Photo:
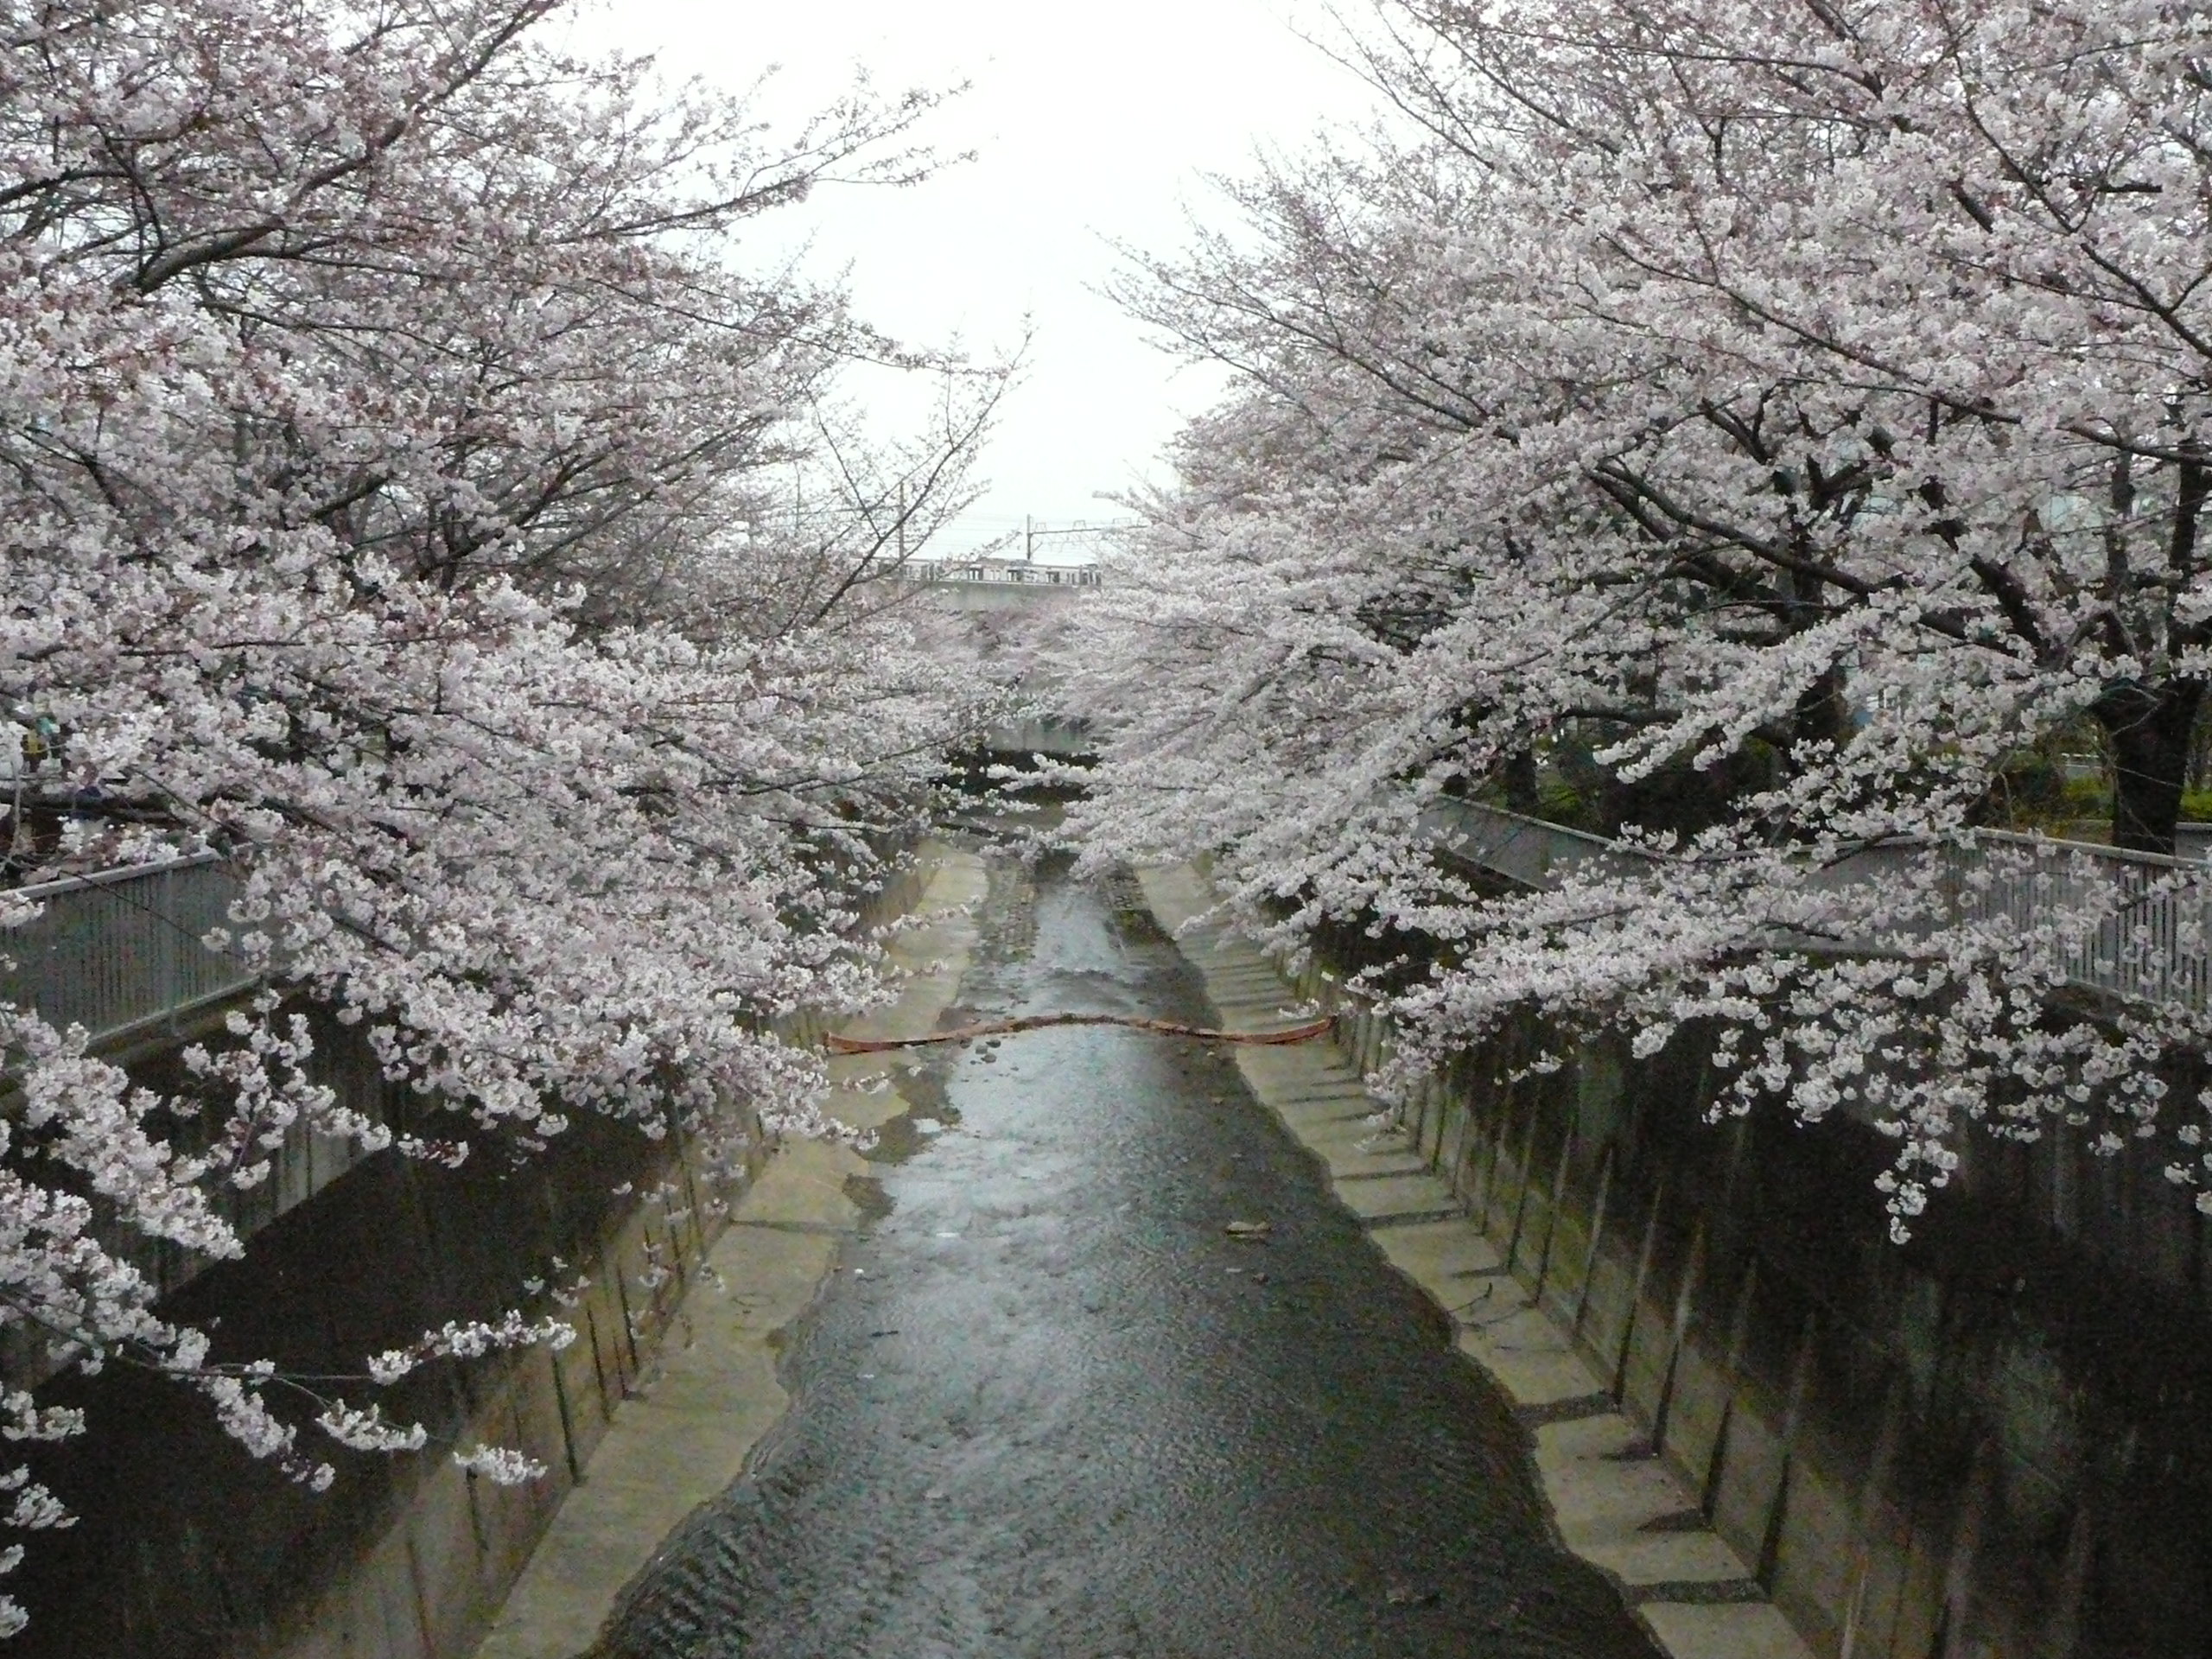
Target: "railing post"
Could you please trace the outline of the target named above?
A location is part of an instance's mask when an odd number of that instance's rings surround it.
[[[159,962],[157,991],[172,1035],[177,1029],[176,1015],[181,1001],[181,969],[175,885],[175,865],[163,867],[158,876],[158,899],[151,918],[156,955]]]

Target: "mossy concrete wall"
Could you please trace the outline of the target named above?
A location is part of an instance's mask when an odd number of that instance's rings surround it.
[[[1531,1023],[1510,1030],[1423,1081],[1401,1108],[1405,1131],[1503,1257],[1527,1305],[1580,1354],[1654,1452],[1698,1493],[1700,1516],[1732,1547],[1816,1651],[1855,1659],[2113,1659],[2203,1653],[2212,1619],[2212,1319],[2207,1319],[2202,1220],[2144,1160],[2102,1160],[2055,1135],[2037,1147],[1981,1147],[1953,1188],[1937,1193],[1908,1246],[1891,1243],[1875,1180],[1891,1143],[1850,1121],[1803,1127],[1776,1113],[1712,1118],[1718,1082],[1694,1033],[1644,1062],[1610,1042],[1561,1043],[1560,1070],[1531,1072],[1546,1033]],[[1316,964],[1297,988],[1340,1008],[1342,1047],[1364,1068],[1392,1052],[1393,1033]]]
[[[746,1167],[709,1170],[690,1148],[582,1116],[542,1154],[527,1156],[491,1141],[456,1172],[409,1162],[392,1153],[301,1166],[283,1205],[268,1204],[242,1260],[180,1275],[163,1310],[214,1328],[217,1358],[268,1356],[297,1376],[359,1371],[365,1357],[450,1319],[492,1317],[540,1286],[587,1281],[568,1306],[538,1294],[533,1309],[568,1319],[578,1333],[569,1348],[424,1368],[384,1397],[389,1415],[429,1424],[438,1440],[423,1454],[390,1459],[335,1452],[338,1484],[316,1496],[245,1455],[213,1425],[207,1408],[170,1381],[120,1368],[53,1376],[38,1389],[41,1402],[83,1407],[92,1428],[78,1440],[27,1449],[35,1472],[80,1514],[76,1527],[37,1537],[10,1585],[34,1618],[11,1647],[26,1658],[98,1654],[107,1659],[459,1659],[474,1652],[555,1515],[663,1352],[690,1340],[684,1299],[734,1207],[743,1207],[772,1152],[755,1133]],[[548,1466],[544,1480],[510,1489],[462,1471],[443,1450],[475,1442],[517,1447]],[[877,898],[865,920],[880,921],[913,907],[926,872],[915,869]],[[322,1076],[351,1090],[368,1087],[341,1039],[322,1049]],[[420,1105],[396,1092],[372,1103],[402,1122]]]
[[[494,1485],[433,1454],[412,1465],[412,1478],[361,1552],[332,1573],[321,1594],[301,1599],[251,1635],[240,1631],[233,1653],[270,1652],[291,1659],[453,1659],[473,1651],[569,1491],[582,1478],[625,1401],[658,1363],[664,1344],[683,1339],[682,1303],[692,1276],[722,1228],[697,1208],[672,1227],[641,1205],[632,1210],[584,1268],[592,1283],[567,1313],[578,1339],[564,1351],[532,1350],[479,1377],[462,1436],[521,1450],[548,1466],[548,1478],[519,1488]],[[696,1175],[681,1158],[671,1168],[688,1185]]]

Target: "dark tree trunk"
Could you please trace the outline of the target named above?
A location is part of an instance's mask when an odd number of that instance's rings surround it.
[[[1790,728],[1792,745],[1825,742],[1840,748],[1851,735],[1851,720],[1845,675],[1839,670],[1830,669],[1805,689],[1794,711]]]
[[[1503,777],[1509,810],[1526,817],[1539,817],[1541,804],[1535,756],[1533,748],[1523,747],[1509,756],[1503,764]]]
[[[1832,666],[1806,688],[1794,709],[1789,728],[1790,747],[1826,742],[1840,748],[1850,736],[1851,720],[1845,672],[1840,666]],[[1789,632],[1798,633],[1815,626],[1827,614],[1827,583],[1806,569],[1791,573],[1790,590],[1794,605]]]
[[[2112,837],[2114,846],[2131,850],[2171,855],[2188,770],[2191,741],[2204,686],[2199,680],[2175,680],[2157,687],[2117,687],[2100,698],[2091,709],[2110,742],[2115,771]]]

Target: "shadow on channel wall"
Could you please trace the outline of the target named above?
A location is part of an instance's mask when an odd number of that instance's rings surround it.
[[[34,1618],[8,1650],[19,1659],[463,1659],[474,1650],[556,1510],[679,1318],[692,1274],[766,1150],[753,1134],[745,1167],[711,1166],[695,1149],[585,1112],[542,1152],[523,1157],[486,1135],[458,1172],[384,1153],[363,1159],[303,1138],[283,1151],[283,1199],[248,1197],[238,1219],[252,1232],[241,1261],[210,1266],[162,1261],[163,1313],[213,1326],[215,1360],[269,1357],[291,1373],[359,1373],[366,1358],[451,1320],[492,1318],[518,1304],[518,1287],[588,1281],[567,1305],[522,1298],[525,1312],[556,1313],[578,1332],[570,1347],[426,1367],[381,1397],[359,1384],[333,1386],[358,1405],[379,1396],[393,1419],[423,1421],[438,1439],[422,1453],[390,1458],[347,1452],[309,1426],[300,1444],[340,1470],[332,1490],[316,1496],[250,1458],[213,1425],[207,1404],[168,1380],[113,1366],[92,1377],[71,1370],[37,1385],[41,1404],[82,1407],[91,1431],[74,1440],[23,1448],[22,1459],[81,1518],[72,1529],[32,1535],[24,1564],[7,1584]],[[437,1110],[385,1080],[357,1031],[322,1021],[313,1069],[352,1106],[423,1135],[437,1133]],[[501,1488],[459,1469],[445,1451],[475,1441],[516,1447],[547,1465],[545,1479]],[[856,907],[863,929],[906,913],[918,902],[925,874],[911,863]],[[174,1057],[149,1052],[132,1063],[140,1081],[156,1082]],[[779,1024],[788,1041],[814,1041],[820,1021],[804,1014]]]
[[[1892,1245],[1874,1181],[1893,1145],[1867,1125],[1837,1118],[1808,1128],[1774,1111],[1705,1122],[1719,1085],[1699,1034],[1685,1028],[1657,1057],[1638,1063],[1611,1041],[1577,1044],[1558,1072],[1510,1079],[1542,1050],[1534,1022],[1508,1029],[1423,1082],[1402,1110],[1422,1151],[1504,1254],[1527,1295],[1568,1332],[1652,1445],[1701,1493],[1704,1513],[1819,1652],[1855,1659],[2127,1659],[2205,1653],[2212,1592],[2212,1341],[2203,1219],[2147,1153],[2102,1160],[2062,1132],[2027,1146],[1979,1141],[1950,1188],[1934,1195],[1910,1245]],[[1370,1068],[1394,1047],[1386,1021],[1344,998],[1336,981],[1363,955],[1351,937],[1332,941],[1299,989],[1344,1011],[1338,1041]]]
[[[558,1310],[579,1332],[568,1351],[427,1367],[383,1395],[389,1416],[425,1422],[436,1438],[423,1453],[391,1458],[348,1452],[308,1426],[299,1445],[340,1470],[331,1491],[316,1496],[246,1455],[213,1425],[207,1404],[171,1381],[119,1366],[57,1378],[39,1391],[41,1403],[83,1408],[92,1432],[30,1454],[35,1471],[81,1518],[70,1529],[36,1535],[12,1586],[34,1618],[15,1653],[177,1659],[322,1649],[307,1634],[327,1626],[332,1653],[444,1656],[469,1649],[667,1322],[686,1270],[712,1233],[690,1163],[626,1126],[582,1117],[544,1154],[524,1160],[484,1147],[458,1172],[377,1154],[261,1230],[244,1259],[203,1271],[163,1305],[169,1314],[213,1326],[216,1360],[268,1357],[295,1375],[359,1373],[366,1357],[448,1321],[494,1317],[522,1298],[524,1281],[590,1279],[577,1306]],[[518,1446],[550,1466],[549,1478],[528,1488],[501,1488],[462,1473],[444,1453],[451,1445],[480,1440]],[[639,1196],[666,1179],[677,1188],[667,1202],[640,1207]],[[364,1384],[329,1386],[358,1405],[378,1395]],[[314,1408],[279,1395],[287,1418],[303,1421]]]

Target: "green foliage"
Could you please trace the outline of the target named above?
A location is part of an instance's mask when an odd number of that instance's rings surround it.
[[[1565,778],[1553,775],[1543,779],[1539,786],[1540,816],[1548,821],[1577,828],[1589,827],[1593,817],[1581,792]]]
[[[2109,778],[2101,766],[2084,771],[2099,747],[2094,734],[2071,728],[2051,734],[2034,747],[2017,753],[1999,772],[1974,819],[1986,827],[2024,830],[2037,830],[2051,835],[2078,836],[2088,835],[2088,825],[2108,823],[2113,809]]]

